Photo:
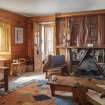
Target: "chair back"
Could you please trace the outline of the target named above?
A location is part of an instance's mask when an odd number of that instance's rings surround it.
[[[65,64],[65,56],[63,55],[58,55],[54,56],[50,55],[47,57],[47,59],[44,64],[43,69],[43,71],[45,71],[50,68],[53,67],[58,67]]]
[[[63,55],[58,55],[54,56],[51,56],[51,65],[52,67],[64,65],[65,63],[65,56]]]
[[[19,58],[19,62],[22,64],[25,64],[26,63],[26,59],[24,58]]]

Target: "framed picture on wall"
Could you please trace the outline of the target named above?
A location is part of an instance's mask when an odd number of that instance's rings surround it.
[[[23,44],[23,28],[21,27],[15,27],[15,44]]]

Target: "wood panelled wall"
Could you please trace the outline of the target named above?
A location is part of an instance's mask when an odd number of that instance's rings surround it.
[[[29,19],[27,23],[27,47],[26,45],[27,49],[27,53],[28,57],[29,57],[33,58],[34,56],[34,35],[33,22]]]
[[[83,12],[71,13],[57,14],[46,16],[37,16],[28,18],[24,16],[22,16],[12,12],[1,10],[0,11],[0,20],[10,23],[12,27],[11,32],[12,32],[11,37],[11,50],[12,58],[15,57],[25,57],[30,56],[28,57],[33,57],[34,53],[34,45],[33,47],[34,42],[33,25],[34,22],[42,22],[55,21],[56,23],[56,38],[57,46],[60,46],[60,42],[61,43],[64,41],[61,34],[61,36],[60,37],[60,33],[64,33],[62,32],[65,31],[67,33],[65,34],[70,33],[73,35],[72,37],[68,36],[68,39],[70,38],[70,40],[65,40],[68,41],[65,43],[69,43],[70,46],[74,46],[77,44],[75,40],[78,33],[79,39],[79,45],[83,45],[85,43],[90,43],[92,40],[90,39],[85,40],[84,36],[86,36],[86,29],[87,27],[89,32],[90,28],[92,28],[91,29],[90,33],[88,33],[89,37],[93,37],[92,36],[91,34],[95,34],[96,36],[97,37],[92,39],[94,40],[93,41],[96,40],[97,45],[103,47],[105,47],[105,29],[104,31],[105,23],[105,10],[89,11]],[[19,26],[24,28],[24,43],[19,45],[17,44],[15,44],[14,37],[14,28],[17,26]],[[68,27],[68,25],[70,30],[71,26],[73,28],[71,29],[75,31],[66,30],[65,29],[65,27]],[[69,23],[72,23],[72,26],[69,24],[68,23],[69,20]],[[61,38],[62,40],[60,41],[59,39]],[[67,23],[67,24],[64,25],[64,23]],[[85,27],[85,31],[84,29]]]
[[[29,20],[25,17],[11,12],[3,10],[0,10],[0,20],[5,21],[3,22],[7,22],[11,24],[11,57],[13,58],[16,57],[14,58],[21,57],[26,57],[28,55],[27,50],[27,20]],[[23,44],[15,44],[15,34],[14,36],[15,30],[14,32],[15,28],[16,27],[23,27],[24,33],[24,37],[23,35],[24,39],[23,38],[24,42]]]
[[[67,15],[65,16],[66,15],[61,15],[56,18],[56,33],[57,47],[61,47],[60,48],[64,46],[69,47],[89,47],[86,45],[90,44],[94,44],[95,47],[103,47],[101,48],[105,47],[105,29],[104,31],[105,25],[105,15],[104,11],[103,14],[101,11],[101,14],[99,10],[99,12],[94,11],[96,12],[89,12],[93,14],[91,14],[87,13],[87,12],[83,14],[83,13],[75,15],[74,13],[73,16],[68,14],[68,17]]]

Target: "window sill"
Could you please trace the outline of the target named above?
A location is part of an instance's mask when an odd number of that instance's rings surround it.
[[[11,54],[9,53],[0,53],[0,59],[10,59],[11,58]]]
[[[0,52],[0,55],[11,55],[11,53],[9,52]]]

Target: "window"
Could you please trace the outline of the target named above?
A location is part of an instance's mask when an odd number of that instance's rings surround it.
[[[11,46],[10,42],[10,38],[11,34],[10,33],[10,24],[3,22],[0,21],[0,55],[5,54],[10,54],[11,47],[9,46]]]
[[[48,54],[54,55],[54,24],[50,24],[52,23],[48,24],[42,24],[41,27],[42,25],[41,32],[42,37],[41,40],[41,49],[42,51],[41,50],[42,54],[42,59],[43,61],[46,57],[46,56],[50,55]]]

